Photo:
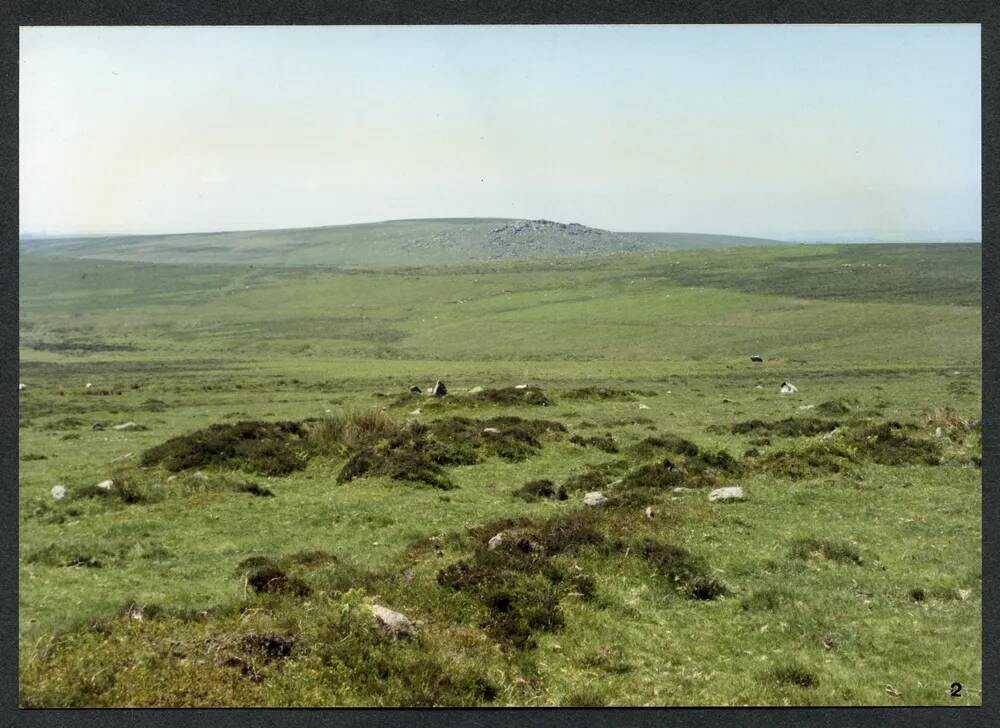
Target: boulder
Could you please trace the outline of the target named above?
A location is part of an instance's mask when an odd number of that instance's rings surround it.
[[[401,638],[412,636],[415,626],[411,620],[405,615],[380,605],[372,605],[371,610],[378,624],[386,631],[394,637]]]
[[[442,397],[447,395],[447,389],[444,383],[439,379],[431,390],[431,395],[438,397]]]
[[[644,511],[644,514],[647,519],[653,519],[655,515],[655,512],[652,506],[647,506]]]
[[[97,487],[103,490],[109,491],[113,486],[113,480],[107,479],[97,484]]]
[[[780,392],[783,394],[791,394],[798,392],[797,386],[787,382],[783,382],[780,387]]]
[[[60,484],[56,484],[51,490],[51,495],[54,499],[59,500],[65,497],[66,493],[66,487]]]
[[[468,394],[473,395],[478,394],[484,391],[484,388],[481,386],[477,386],[468,390]]]
[[[487,546],[489,550],[493,550],[501,544],[503,540],[503,533],[501,532],[495,535],[489,539]]]
[[[717,501],[734,500],[741,500],[745,497],[743,488],[739,486],[731,486],[716,489],[710,492],[709,496],[709,500],[713,502]]]
[[[598,507],[603,505],[609,500],[603,493],[596,491],[589,492],[584,495],[583,500],[584,504],[591,507]]]

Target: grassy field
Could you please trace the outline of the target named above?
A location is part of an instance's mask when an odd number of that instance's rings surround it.
[[[981,703],[980,245],[754,247],[411,268],[347,270],[249,265],[190,265],[30,256],[21,257],[20,542],[20,701],[23,706],[110,705],[976,705]],[[374,621],[371,604],[385,605],[414,619],[410,637],[392,637]],[[709,502],[712,487],[742,484],[745,501]],[[406,392],[439,379],[450,388],[442,400]],[[584,507],[582,494],[595,489],[610,498],[602,508]],[[226,427],[149,450],[217,423]],[[798,395],[778,394],[784,380],[797,384]],[[279,432],[260,423],[302,423]]]

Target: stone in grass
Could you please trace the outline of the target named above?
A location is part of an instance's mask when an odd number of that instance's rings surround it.
[[[413,635],[415,628],[414,623],[405,615],[380,605],[372,605],[371,610],[377,621],[381,627],[394,637],[399,638],[406,638]]]
[[[696,489],[689,488],[683,487],[673,487],[672,492],[680,494],[696,492]]]
[[[503,532],[498,533],[488,540],[488,549],[493,550],[501,544],[503,540]]]
[[[585,493],[583,500],[584,504],[591,507],[598,507],[603,505],[609,500],[603,493],[596,491]]]
[[[144,429],[134,421],[130,421],[117,425],[113,426],[113,430],[131,430]]]
[[[104,490],[111,490],[114,484],[113,480],[107,479],[97,484],[97,488]]]
[[[740,486],[732,486],[715,489],[709,493],[709,501],[741,500],[745,498],[744,489]]]

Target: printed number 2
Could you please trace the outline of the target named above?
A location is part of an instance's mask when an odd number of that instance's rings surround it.
[[[953,697],[961,697],[961,692],[963,687],[961,683],[957,682],[951,683],[951,690],[950,695]]]

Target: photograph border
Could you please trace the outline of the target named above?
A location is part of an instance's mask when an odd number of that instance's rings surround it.
[[[0,411],[6,414],[0,424],[0,532],[3,540],[0,559],[7,588],[0,597],[3,646],[0,669],[4,678],[0,723],[15,726],[202,726],[211,723],[219,728],[259,726],[408,726],[416,724],[493,726],[674,725],[707,726],[729,721],[747,726],[818,724],[864,726],[904,725],[1000,725],[995,684],[1000,653],[997,649],[997,528],[987,525],[1000,523],[996,489],[1000,402],[996,395],[997,326],[1000,309],[1000,250],[991,241],[998,233],[997,164],[998,141],[997,96],[1000,80],[996,53],[1000,47],[1000,14],[995,3],[911,1],[873,3],[858,0],[820,1],[659,2],[642,0],[624,3],[608,0],[458,1],[346,0],[338,2],[311,0],[19,0],[4,12],[0,66],[0,112],[4,126],[0,142],[1,212],[4,223],[4,242],[0,252],[0,337]],[[981,23],[982,60],[982,192],[983,196],[982,297],[982,411],[984,435],[982,552],[983,558],[982,707],[679,708],[337,709],[64,709],[18,710],[18,443],[16,382],[18,369],[18,27],[30,25],[178,25],[549,24],[742,23]]]

